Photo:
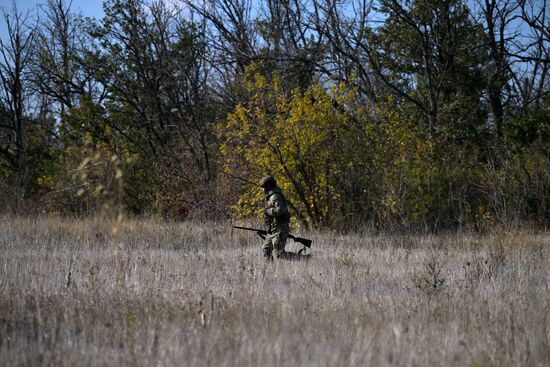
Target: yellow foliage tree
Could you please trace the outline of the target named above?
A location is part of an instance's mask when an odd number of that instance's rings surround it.
[[[344,84],[338,84],[326,87],[317,82],[304,92],[297,90],[287,93],[281,88],[280,80],[277,74],[266,76],[259,72],[254,64],[246,72],[243,85],[248,93],[248,102],[238,105],[219,129],[219,133],[223,141],[221,148],[226,172],[241,175],[254,180],[266,173],[276,177],[298,219],[305,224],[319,225],[332,221],[334,212],[343,210],[341,196],[349,191],[365,192],[365,186],[361,180],[366,175],[356,173],[364,169],[367,155],[365,142],[369,127],[364,107],[355,103],[355,90]],[[248,187],[235,207],[239,215],[245,216],[257,213],[262,196],[258,188]],[[347,188],[344,182],[352,185]]]

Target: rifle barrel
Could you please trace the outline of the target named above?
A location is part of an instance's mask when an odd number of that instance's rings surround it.
[[[259,232],[263,232],[266,230],[257,229],[248,227],[234,226],[233,227],[233,228],[245,230],[258,232],[261,231]]]
[[[311,247],[312,242],[313,241],[308,239],[304,238],[297,237],[289,233],[288,236],[291,239],[302,244],[307,247]],[[233,228],[245,230],[252,231],[263,234],[267,234],[266,230],[257,229],[248,227],[237,226],[233,226]]]

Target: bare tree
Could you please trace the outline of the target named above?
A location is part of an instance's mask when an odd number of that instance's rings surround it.
[[[43,102],[48,103],[50,110],[54,106],[58,110],[54,112],[63,114],[69,109],[78,104],[79,99],[83,97],[94,98],[101,100],[104,91],[94,78],[95,69],[94,65],[86,60],[88,54],[92,53],[94,48],[88,32],[85,18],[78,14],[73,13],[71,9],[72,1],[58,0],[48,0],[47,4],[41,6],[41,17],[37,31],[34,62],[32,66],[33,70],[33,83],[38,92],[47,99]]]
[[[181,0],[191,12],[193,20],[198,17],[200,23],[204,24],[205,28],[206,40],[211,51],[212,58],[209,62],[217,72],[215,83],[221,86],[230,84],[237,74],[241,74],[256,56],[258,45],[258,39],[254,24],[252,9],[252,0],[208,0],[200,3],[190,0]],[[226,94],[223,98],[229,98]]]
[[[491,115],[498,137],[502,136],[506,120],[515,114],[525,115],[531,106],[539,106],[543,99],[548,93],[548,78],[550,55],[550,47],[548,15],[548,0],[539,1],[523,0],[480,0],[475,3],[475,9],[479,19],[475,20],[483,26],[483,37],[479,46],[487,51],[487,59],[485,70],[487,100]]]
[[[32,56],[32,48],[35,37],[35,32],[31,25],[30,12],[20,13],[14,0],[10,12],[4,11],[3,16],[7,26],[7,39],[0,39],[0,153],[2,165],[15,175],[15,187],[23,186],[25,162],[25,138],[24,134],[30,100],[29,64]]]
[[[239,103],[234,92],[234,86],[247,66],[254,62],[260,65],[262,71],[268,74],[273,71],[278,71],[281,76],[284,87],[289,90],[298,87],[305,88],[310,85],[321,65],[324,54],[323,38],[314,25],[310,2],[298,0],[285,1],[281,0],[271,0],[261,3],[257,3],[246,0],[210,0],[199,4],[189,0],[183,0],[187,7],[197,16],[204,20],[207,27],[209,49],[214,51],[210,63],[217,71],[211,81],[223,99],[233,104]]]
[[[323,34],[317,31],[310,3],[306,1],[294,0],[289,1],[279,0],[269,0],[264,5],[256,22],[256,27],[261,37],[260,57],[268,63],[266,64],[280,73],[287,89],[298,87],[305,89],[310,86],[317,75],[324,58],[325,48]]]
[[[312,18],[315,24],[315,28],[326,46],[325,59],[318,65],[320,72],[334,79],[342,81],[350,81],[353,77],[357,86],[370,103],[374,103],[376,99],[376,74],[369,61],[370,50],[368,46],[367,31],[376,20],[372,18],[373,0],[359,0],[349,3],[336,0],[326,0],[313,3]]]
[[[512,43],[517,39],[518,34],[512,32],[511,30],[517,18],[517,12],[518,6],[515,1],[507,0],[485,0],[476,2],[479,7],[481,16],[480,23],[484,25],[484,35],[483,46],[487,48],[488,52],[488,63],[486,68],[487,90],[487,96],[492,116],[497,132],[497,136],[501,137],[504,121],[504,107],[510,103],[511,80],[515,76],[510,59],[509,54]]]
[[[550,95],[550,88],[548,87],[550,66],[550,2],[546,0],[535,1],[531,0],[519,0],[520,14],[521,19],[524,23],[523,28],[523,40],[516,45],[517,49],[511,56],[516,59],[526,64],[521,73],[514,78],[516,90],[520,99],[521,111],[524,113],[530,105],[540,106],[544,97]]]

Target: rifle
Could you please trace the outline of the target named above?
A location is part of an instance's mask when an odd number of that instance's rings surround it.
[[[306,247],[310,248],[312,243],[312,240],[295,236],[291,234],[288,234],[288,237],[292,239],[296,242],[300,243]],[[268,234],[266,230],[257,229],[253,228],[236,226],[233,226],[233,228],[251,231],[254,231],[259,236],[263,239],[265,239],[265,237]]]

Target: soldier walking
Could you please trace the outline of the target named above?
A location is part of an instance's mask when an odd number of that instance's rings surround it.
[[[265,176],[260,181],[259,186],[264,189],[265,199],[264,220],[267,232],[262,249],[263,254],[266,260],[273,261],[273,251],[275,251],[275,255],[278,259],[293,260],[309,260],[310,254],[305,255],[301,254],[302,250],[296,253],[285,251],[285,247],[289,233],[290,214],[288,210],[286,201],[282,191],[277,185],[276,180],[271,176]]]

